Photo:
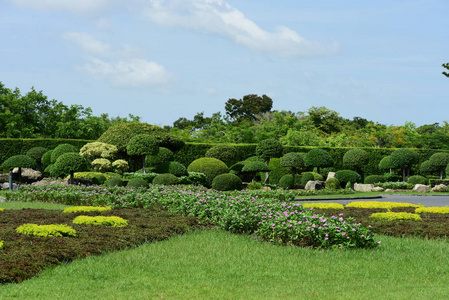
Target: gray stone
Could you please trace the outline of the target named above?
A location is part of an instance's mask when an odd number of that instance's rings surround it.
[[[374,187],[374,184],[361,184],[355,183],[354,186],[354,190],[360,192],[371,192]]]
[[[384,188],[380,187],[374,187],[371,191],[381,192],[384,191]]]
[[[307,190],[319,190],[324,188],[324,182],[322,181],[308,181],[304,189]]]
[[[430,191],[430,190],[429,186],[420,184],[416,184],[413,189],[413,191],[421,193],[425,193]]]
[[[4,190],[8,190],[9,188],[9,182],[4,182],[6,183],[2,183],[0,186],[0,189]],[[13,183],[12,186],[12,190],[14,190],[14,191],[19,189],[19,186],[17,184]]]
[[[327,176],[327,179],[326,180],[331,178],[335,178],[335,172],[329,172]]]
[[[447,192],[448,190],[448,186],[447,186],[443,184],[439,184],[441,185],[437,185],[431,189],[433,193],[434,192]]]
[[[32,182],[38,181],[42,179],[42,173],[39,171],[34,170],[30,168],[22,168],[21,171],[21,177],[27,181]],[[17,170],[20,168],[14,168],[12,173],[16,173],[20,172]]]

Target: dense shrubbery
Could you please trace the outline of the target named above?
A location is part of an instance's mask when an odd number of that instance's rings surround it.
[[[281,188],[286,190],[291,189],[293,188],[295,184],[295,180],[293,176],[291,174],[287,174],[283,176],[282,176],[280,180],[279,181],[279,185]]]
[[[341,182],[336,178],[330,178],[325,181],[325,188],[328,189],[332,190],[336,190],[341,188]]]
[[[178,177],[175,176],[175,175],[168,173],[164,173],[166,174],[160,174],[155,177],[152,182],[153,184],[166,185],[173,185],[178,183],[179,181]]]
[[[217,176],[213,179],[212,184],[212,188],[221,191],[241,190],[242,188],[242,180],[237,176],[233,174],[228,173],[224,173]]]
[[[57,161],[58,157],[66,153],[78,153],[78,149],[74,146],[70,144],[60,144],[54,149],[53,150],[51,154],[51,163],[55,163]]]
[[[36,169],[37,165],[36,161],[30,157],[25,155],[16,155],[9,158],[5,161],[2,163],[2,167],[9,168],[11,169],[16,167],[27,168],[31,168]]]
[[[220,174],[227,173],[228,169],[225,163],[217,159],[213,158],[199,158],[191,163],[187,168],[188,172],[192,172],[205,173],[207,180],[207,186],[211,186],[213,179]]]
[[[361,177],[357,172],[350,170],[340,170],[335,173],[335,176],[340,182],[345,184],[349,182],[352,183],[361,182]]]
[[[382,175],[370,175],[366,177],[365,176],[364,183],[367,184],[373,184],[378,183],[385,182],[384,176]]]
[[[420,184],[427,185],[429,181],[428,180],[428,179],[423,176],[417,175],[413,175],[415,176],[411,176],[407,179],[407,183],[410,184],[417,185],[415,184]]]
[[[214,146],[206,151],[205,156],[205,157],[209,157],[218,159],[222,161],[228,166],[230,166],[237,162],[238,153],[235,147],[230,145],[216,145],[218,146]]]
[[[132,188],[148,188],[149,184],[148,183],[145,179],[139,178],[133,178],[129,180],[127,184],[127,187]]]
[[[121,178],[116,177],[112,177],[104,182],[104,185],[110,187],[116,187],[114,186],[121,187],[126,186],[127,182],[122,180]]]

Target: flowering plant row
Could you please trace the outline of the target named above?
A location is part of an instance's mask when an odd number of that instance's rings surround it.
[[[256,234],[268,241],[278,244],[287,244],[328,248],[326,247],[369,248],[374,247],[378,244],[374,241],[371,229],[360,225],[353,220],[335,216],[327,218],[314,213],[313,209],[304,209],[300,204],[290,205],[285,203],[274,197],[268,197],[269,193],[264,193],[262,197],[252,192],[235,192],[225,193],[194,186],[154,186],[148,189],[131,189],[123,187],[115,187],[109,188],[101,187],[61,186],[55,185],[23,187],[18,193],[8,193],[7,199],[17,198],[23,201],[48,201],[68,204],[85,205],[109,205],[114,208],[127,207],[150,207],[156,205],[162,206],[171,211],[193,216],[205,221],[215,223],[225,230],[237,233]]]

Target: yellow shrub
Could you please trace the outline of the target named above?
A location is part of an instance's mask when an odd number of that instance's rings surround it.
[[[4,243],[4,241],[0,241],[0,250],[3,249]]]
[[[449,207],[445,206],[447,207],[420,207],[415,209],[415,213],[432,213],[445,214],[449,214]]]
[[[111,209],[111,207],[103,207],[85,206],[71,206],[73,207],[68,207],[63,210],[63,213],[70,213],[85,212],[104,211],[112,210]]]
[[[371,201],[358,201],[356,202],[352,202],[346,205],[346,207],[363,208],[378,208],[389,209],[399,207],[414,207],[419,208],[417,207],[422,207],[425,205],[419,205],[408,203],[389,202]]]
[[[409,220],[422,221],[421,217],[417,214],[401,212],[395,213],[397,212],[386,212],[384,213],[375,213],[371,214],[370,218],[376,218],[376,219],[389,221],[396,220]]]
[[[344,209],[344,207],[342,204],[336,203],[305,203],[300,205],[304,207],[305,208],[310,208],[327,209]]]
[[[25,224],[20,226],[15,230],[18,232],[27,235],[42,237],[53,236],[53,237],[70,236],[76,236],[76,231],[71,227],[67,225],[63,224],[42,225],[32,224]]]
[[[87,216],[77,216],[73,221],[74,224],[99,225],[117,227],[123,227],[128,225],[128,221],[120,217],[112,216],[108,217],[104,216],[97,216],[93,217]]]
[[[0,211],[4,211],[4,208],[0,208]]]

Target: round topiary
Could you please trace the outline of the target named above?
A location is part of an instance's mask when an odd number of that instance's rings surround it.
[[[222,161],[228,166],[230,166],[234,164],[237,160],[238,153],[236,148],[234,146],[226,145],[218,145],[212,147],[206,151],[205,156],[218,159]]]
[[[97,158],[112,159],[117,155],[118,151],[117,147],[113,145],[105,143],[99,142],[91,142],[93,143],[88,143],[83,146],[80,150],[80,155],[81,155],[89,159],[89,160],[93,160]]]
[[[217,176],[213,179],[212,184],[212,188],[219,191],[241,190],[242,188],[242,180],[237,176],[233,174],[228,173],[224,173]]]
[[[384,170],[388,170],[392,168],[391,162],[390,160],[390,156],[386,156],[381,159],[378,165],[379,169]]]
[[[305,155],[304,160],[304,161],[307,167],[308,166],[317,167],[317,172],[320,173],[320,168],[323,167],[331,167],[334,163],[332,158],[329,153],[325,150],[317,148],[311,150]]]
[[[149,166],[157,166],[157,165],[172,161],[174,160],[174,156],[173,152],[169,149],[164,147],[159,147],[158,152],[156,155],[148,155],[147,154],[145,163]]]
[[[51,157],[53,150],[50,150],[48,151],[42,155],[41,160],[41,164],[44,169],[51,164],[52,164],[51,159]]]
[[[178,162],[172,161],[170,161],[157,166],[155,172],[158,173],[169,173],[174,175],[178,177],[184,176],[188,176],[188,172],[186,167],[182,164]]]
[[[127,183],[124,181],[119,177],[111,177],[111,178],[105,181],[104,184],[106,186],[112,187],[116,186],[121,187],[126,186]]]
[[[434,168],[440,172],[440,179],[443,179],[444,172],[446,167],[449,163],[449,153],[445,152],[440,152],[432,155],[429,159],[430,163],[433,167]]]
[[[277,139],[271,138],[270,139],[266,139],[259,142],[256,148],[256,155],[263,159],[267,161],[271,158],[274,158],[281,157],[283,152],[283,148],[281,143]]]
[[[207,180],[207,186],[211,186],[213,179],[220,174],[227,173],[228,169],[225,163],[217,159],[213,158],[200,158],[193,161],[187,168],[188,172],[194,172],[205,173]]]
[[[435,172],[436,170],[436,169],[432,163],[428,160],[423,162],[422,162],[420,166],[420,172],[424,174],[429,174],[429,175]]]
[[[34,169],[38,166],[37,165],[36,161],[32,158],[28,156],[24,155],[16,155],[10,157],[2,163],[2,167],[9,168],[13,168],[17,167],[22,168],[30,168]]]
[[[303,174],[302,172],[301,179],[301,184],[302,186],[306,186],[307,182],[312,181],[316,180],[315,179],[315,177],[313,173],[311,172],[304,172]]]
[[[419,161],[419,157],[418,153],[414,150],[405,148],[401,148],[396,150],[391,153],[390,158],[390,163],[392,168],[401,168],[402,170],[403,177],[403,181],[405,181],[406,173],[406,171],[410,172],[410,170],[411,166],[418,163]]]
[[[266,163],[261,161],[253,160],[255,161],[250,161],[242,168],[242,172],[251,174],[252,178],[252,181],[254,181],[256,176],[258,172],[268,172],[271,170],[270,169]]]
[[[48,149],[44,147],[33,147],[27,151],[26,155],[32,158],[37,162],[38,166],[40,166],[42,157],[47,151],[48,153]]]
[[[77,153],[67,153],[60,155],[52,167],[52,171],[54,175],[59,176],[64,175],[68,175],[70,174],[72,178],[74,172],[80,172],[89,170],[90,166],[86,158],[83,157]]]
[[[173,185],[178,184],[179,180],[175,175],[168,173],[163,173],[165,174],[160,174],[158,175],[154,178],[152,183],[154,184],[167,185]]]
[[[370,175],[366,177],[365,176],[364,183],[367,184],[373,184],[385,182],[384,176],[382,175]]]
[[[361,149],[351,149],[346,152],[343,157],[343,164],[348,167],[353,169],[358,170],[369,162],[369,155],[365,150]]]
[[[423,176],[419,175],[413,175],[415,176],[411,176],[407,179],[407,183],[412,184],[414,185],[419,184],[427,185],[428,183],[428,179]]]
[[[361,181],[361,177],[357,172],[350,170],[340,170],[335,173],[335,178],[336,178],[342,183],[354,183],[359,182]]]
[[[341,188],[341,184],[339,180],[336,178],[330,178],[325,181],[325,188],[328,189],[334,190],[339,189]]]
[[[129,169],[129,165],[128,162],[122,159],[118,159],[120,160],[114,160],[116,161],[112,162],[112,167],[115,173],[122,174]]]
[[[302,168],[306,166],[305,165],[302,155],[298,153],[294,152],[291,152],[286,154],[282,157],[280,162],[280,166],[290,168],[293,176]]]
[[[279,181],[278,185],[283,189],[287,190],[288,189],[292,189],[294,186],[295,182],[294,178],[291,174],[287,174],[283,176],[282,176]]]
[[[145,174],[145,157],[148,155],[155,155],[158,153],[159,147],[157,140],[153,136],[146,134],[140,134],[136,135],[130,139],[126,147],[128,155],[139,157],[142,163],[142,170]]]
[[[142,178],[133,178],[128,181],[127,187],[132,188],[148,188],[149,186],[148,182]]]
[[[68,153],[77,153],[78,155],[78,149],[74,146],[70,144],[60,144],[54,149],[53,150],[51,154],[51,163],[55,163],[59,157],[60,156],[63,154]]]
[[[106,172],[111,170],[112,166],[111,162],[108,159],[104,158],[98,158],[94,160],[93,160],[91,164],[96,171],[101,172]]]

